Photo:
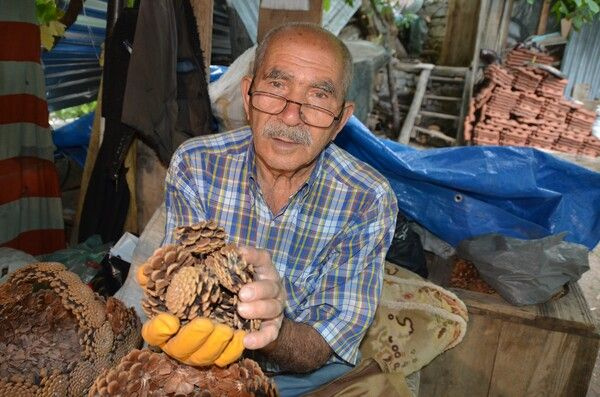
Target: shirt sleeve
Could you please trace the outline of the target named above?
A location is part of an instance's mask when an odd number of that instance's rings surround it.
[[[174,154],[167,172],[165,183],[165,197],[166,215],[165,238],[162,245],[174,243],[173,232],[173,228],[183,225],[187,225],[195,223],[205,219],[205,208],[200,196],[196,178],[193,177],[199,171],[184,150],[182,145]]]
[[[325,339],[339,358],[351,364],[356,364],[359,358],[358,347],[373,319],[380,298],[383,276],[383,263],[393,236],[398,210],[396,198],[389,187],[372,205],[360,214],[357,221],[350,225],[348,229],[332,248],[323,266],[326,270],[320,275],[315,289],[305,302],[295,310],[296,321],[311,324]]]

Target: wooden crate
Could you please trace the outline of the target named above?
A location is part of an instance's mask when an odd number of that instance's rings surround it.
[[[451,288],[467,305],[470,318],[466,335],[462,343],[438,357],[421,371],[420,396],[565,396],[585,396],[588,388],[600,344],[600,333],[594,323],[587,304],[577,283],[572,283],[566,296],[548,303],[522,307],[512,306],[498,295],[491,295]],[[430,278],[442,285],[447,285],[450,265],[438,259],[431,264]]]

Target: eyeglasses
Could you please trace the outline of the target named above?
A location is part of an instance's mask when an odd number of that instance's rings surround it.
[[[248,94],[251,98],[250,102],[252,107],[262,112],[273,115],[279,114],[285,110],[289,103],[300,105],[300,119],[306,124],[314,127],[323,128],[328,128],[332,126],[334,122],[339,121],[343,112],[345,103],[343,104],[342,109],[337,116],[329,110],[316,106],[291,100],[279,95],[261,91],[248,92]]]

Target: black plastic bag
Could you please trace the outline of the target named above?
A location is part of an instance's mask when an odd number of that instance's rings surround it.
[[[399,213],[398,214],[393,240],[386,256],[386,260],[397,265],[407,269],[427,279],[428,273],[424,252],[419,235],[411,229],[407,219],[403,214]]]
[[[563,241],[566,232],[540,239],[526,240],[511,238],[495,234],[484,235],[462,241],[456,250],[459,256],[474,263],[482,278],[494,288],[501,296],[514,305],[523,305],[543,303],[559,292],[566,283],[578,280],[589,268],[588,249],[582,245]]]
[[[93,290],[101,295],[106,297],[114,295],[121,287],[126,280],[130,266],[130,263],[123,260],[118,256],[114,256],[107,254],[103,259],[101,263],[101,269],[95,277],[91,280],[90,285]]]

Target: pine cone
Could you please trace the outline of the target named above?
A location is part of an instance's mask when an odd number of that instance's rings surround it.
[[[66,270],[60,263],[38,263],[20,269],[11,275],[7,282],[0,286],[0,396],[34,395],[39,396],[80,396],[86,393],[93,381],[94,374],[117,361],[130,350],[139,346],[141,342],[140,332],[141,324],[133,309],[128,309],[118,300],[109,298],[107,303],[82,282],[76,275]]]
[[[101,374],[96,380],[90,390],[89,397],[115,396],[119,395],[176,396],[277,396],[276,387],[253,360],[245,359],[224,369],[216,367],[201,368],[183,365],[163,353],[154,353],[147,349],[134,350],[124,357],[116,367]]]
[[[144,268],[144,275],[149,279],[145,287],[145,297],[142,302],[142,307],[150,318],[161,312],[168,312],[177,316],[183,324],[197,317],[207,317],[237,329],[258,330],[260,326],[259,320],[246,320],[239,316],[236,309],[238,301],[237,294],[242,286],[254,279],[254,271],[252,266],[241,259],[236,247],[225,243],[226,235],[223,228],[218,227],[214,221],[204,221],[194,225],[176,228],[174,234],[180,243],[173,245],[168,245],[157,249],[147,261]]]

